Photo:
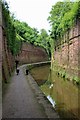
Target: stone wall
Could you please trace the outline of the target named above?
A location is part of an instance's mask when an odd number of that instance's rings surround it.
[[[39,62],[48,60],[48,56],[45,50],[44,49],[33,45],[25,42],[23,42],[22,45],[21,53],[19,54],[18,58],[21,64],[30,63]]]
[[[60,45],[57,46],[55,51],[54,54],[54,59],[52,63],[54,63],[54,61],[56,61],[56,65],[60,67],[60,68],[64,68],[68,74],[69,73],[72,77],[73,75],[75,76],[79,76],[80,78],[80,22],[78,19],[77,21],[73,28],[66,33],[61,41]]]

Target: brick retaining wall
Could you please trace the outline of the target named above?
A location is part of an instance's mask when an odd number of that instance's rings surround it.
[[[59,66],[66,69],[67,72],[71,75],[76,75],[80,77],[80,74],[78,69],[80,65],[80,22],[78,19],[77,22],[73,28],[64,35],[64,37],[63,42],[60,46],[56,47],[56,51],[54,53],[54,58],[57,64],[57,66]]]
[[[44,49],[37,46],[31,45],[33,44],[23,42],[21,52],[18,57],[19,60],[21,64],[28,63],[33,63],[37,62],[46,61],[48,60],[48,56],[45,50]]]

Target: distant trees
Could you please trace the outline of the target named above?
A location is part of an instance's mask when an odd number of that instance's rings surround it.
[[[51,56],[51,52],[50,48],[51,48],[49,35],[48,34],[46,30],[45,29],[41,29],[39,34],[38,35],[38,36],[35,42],[34,43],[34,44],[42,47],[45,48],[46,52],[48,53],[49,57]]]
[[[14,20],[14,26],[16,31],[17,37],[16,35],[17,38],[22,40],[23,41],[28,42],[37,46],[43,47],[47,52],[50,57],[50,49],[49,36],[45,29],[41,29],[40,33],[36,28],[31,28],[28,24],[24,22],[20,22],[19,20]]]

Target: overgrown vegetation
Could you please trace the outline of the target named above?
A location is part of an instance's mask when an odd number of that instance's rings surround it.
[[[13,55],[17,55],[20,51],[21,50],[21,46],[22,42],[28,42],[37,46],[43,47],[45,49],[49,56],[51,56],[51,45],[49,39],[50,39],[48,34],[46,30],[45,29],[41,29],[40,33],[36,28],[31,28],[26,22],[22,22],[14,18],[14,15],[11,15],[9,9],[7,2],[2,2],[2,8],[4,20],[5,26],[5,30],[7,38],[8,43],[8,47],[9,47]]]
[[[11,16],[10,18],[10,13],[8,9],[9,8],[7,3],[5,2],[6,3],[2,3],[2,10],[3,14],[2,12],[4,20],[5,34],[7,38],[8,42],[8,45],[11,50],[12,53],[14,53],[14,51],[15,45],[14,47],[15,43],[14,45],[15,41],[15,29],[13,24],[13,20]],[[14,33],[14,34],[13,35],[13,33]]]
[[[31,28],[28,24],[24,22],[20,22],[19,20],[15,20],[14,23],[15,28],[17,33],[17,39],[18,37],[21,38],[22,41],[27,42],[33,44],[37,46],[43,47],[47,52],[50,57],[51,50],[50,49],[51,47],[48,34],[45,29],[41,29],[40,33],[36,28]]]
[[[53,5],[51,10],[50,13],[50,17],[49,15],[48,19],[52,28],[51,31],[51,35],[56,42],[57,42],[58,38],[60,41],[60,39],[65,33],[66,32],[70,29],[71,29],[71,27],[75,24],[76,20],[80,18],[80,1],[73,2],[69,1],[68,2],[66,1],[62,2],[57,2],[54,6]]]

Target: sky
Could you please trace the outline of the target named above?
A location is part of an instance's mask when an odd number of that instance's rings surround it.
[[[52,5],[53,5],[58,1],[60,0],[5,0],[8,2],[10,11],[12,12],[10,13],[14,13],[15,16],[18,20],[26,22],[27,24],[33,28],[37,28],[39,30],[44,28],[47,32],[50,28],[49,20],[48,22],[47,20],[48,16],[50,15],[49,12],[51,11]]]

